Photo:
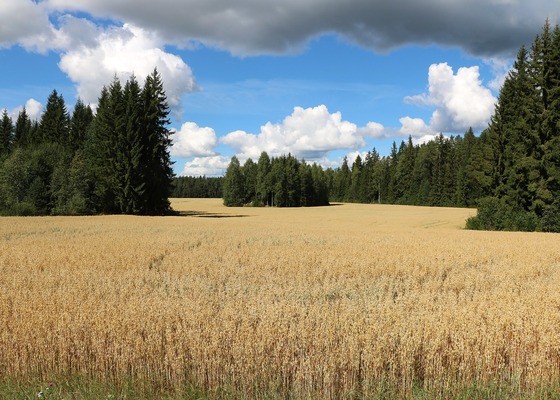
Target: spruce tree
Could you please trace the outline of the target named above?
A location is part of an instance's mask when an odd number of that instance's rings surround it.
[[[8,115],[7,110],[4,109],[0,122],[0,161],[2,158],[2,156],[8,155],[12,149],[12,142],[13,138],[14,128],[13,122],[10,116]]]
[[[260,156],[258,161],[257,172],[257,195],[260,202],[264,205],[271,205],[271,176],[270,177],[271,169],[271,162],[269,157],[267,153],[263,151]]]
[[[144,192],[146,201],[144,212],[150,215],[160,215],[168,213],[170,209],[169,197],[171,193],[174,174],[169,151],[171,144],[170,133],[168,126],[170,122],[168,118],[169,110],[162,80],[156,68],[146,79],[142,93],[143,107],[143,114],[141,119],[143,152],[142,164],[146,169]]]
[[[257,200],[256,197],[257,180],[258,170],[258,166],[250,157],[244,164],[242,168],[242,173],[244,177],[244,203],[251,203]]]
[[[360,202],[360,186],[362,182],[361,176],[363,167],[362,160],[361,156],[358,154],[352,165],[351,172],[351,183],[349,192],[347,200],[351,202]]]
[[[98,102],[97,113],[94,120],[86,152],[89,163],[89,168],[95,182],[94,194],[95,198],[93,202],[97,212],[110,213],[120,212],[116,200],[117,189],[119,180],[117,174],[119,169],[118,162],[118,137],[123,128],[122,116],[124,111],[122,88],[119,80],[115,77],[109,87],[103,87]]]
[[[125,84],[123,92],[123,120],[122,129],[117,132],[117,181],[117,202],[121,212],[127,214],[143,214],[147,212],[146,185],[146,169],[142,162],[144,154],[144,145],[141,128],[142,118],[142,107],[141,88],[133,75]]]
[[[65,147],[69,146],[70,139],[69,135],[70,129],[70,118],[63,96],[58,94],[54,89],[48,98],[44,113],[42,115],[39,127],[41,137],[37,139],[41,142],[50,143],[57,143]]]
[[[242,206],[245,196],[244,190],[245,186],[245,181],[239,161],[237,157],[233,156],[229,164],[224,177],[223,186],[223,202],[225,206],[232,207]]]
[[[83,148],[86,138],[88,130],[94,118],[93,111],[89,105],[85,105],[81,99],[78,99],[74,108],[70,122],[69,141],[69,146],[74,152],[82,148]]]
[[[31,139],[31,121],[24,107],[19,113],[16,121],[14,135],[14,145],[20,147],[24,147],[28,145]]]

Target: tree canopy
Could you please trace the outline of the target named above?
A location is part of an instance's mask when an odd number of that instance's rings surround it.
[[[31,121],[25,109],[20,112],[15,125],[5,110],[0,121],[0,214],[33,215],[115,213],[147,215],[161,215],[170,212],[169,196],[172,190],[173,174],[169,150],[171,143],[170,138],[167,101],[159,73],[155,70],[146,79],[142,88],[133,75],[123,86],[117,78],[101,90],[96,113],[79,99],[70,115],[63,97],[54,89],[50,95],[40,121]]]

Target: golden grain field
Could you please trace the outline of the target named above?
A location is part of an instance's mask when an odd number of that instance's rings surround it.
[[[525,391],[560,380],[560,236],[554,234],[463,231],[464,222],[475,210],[347,204],[326,207],[289,209],[223,207],[220,200],[176,199],[172,206],[183,214],[175,217],[141,217],[125,216],[0,218],[0,377],[14,378],[78,375],[114,383],[127,378],[168,389],[191,383],[210,392],[224,386],[252,398],[267,392],[297,398],[368,397],[381,383],[393,386],[405,397],[414,385],[444,391],[470,384],[501,381]]]

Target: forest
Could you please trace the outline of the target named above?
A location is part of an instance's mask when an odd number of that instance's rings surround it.
[[[200,176],[198,177],[186,176],[173,177],[173,181],[171,197],[176,198],[223,198],[223,177],[212,177]]]
[[[148,215],[162,215],[171,212],[169,200],[172,188],[173,171],[169,151],[171,144],[170,133],[167,127],[169,110],[159,71],[155,70],[145,80],[142,88],[133,75],[123,87],[117,78],[101,90],[95,115],[90,106],[78,100],[70,116],[63,97],[54,90],[50,95],[40,121],[31,121],[24,107],[14,123],[5,109],[0,120],[0,215],[71,215],[109,213]]]
[[[171,144],[166,96],[159,73],[155,69],[142,88],[133,75],[123,87],[117,77],[101,91],[96,112],[79,100],[70,115],[62,97],[55,91],[49,96],[46,107],[39,121],[31,121],[24,108],[14,122],[5,109],[0,118],[0,215],[67,215],[113,213],[159,215],[171,213],[168,197],[222,197],[226,206],[242,205],[288,207],[327,205],[331,202],[350,202],[459,207],[478,207],[477,215],[467,221],[467,227],[473,229],[539,231],[560,231],[560,28],[551,26],[547,21],[529,48],[522,46],[499,94],[494,113],[487,128],[478,136],[470,129],[462,135],[445,137],[442,133],[427,143],[415,144],[411,137],[399,144],[394,142],[389,156],[381,156],[374,148],[363,157],[358,156],[350,165],[346,157],[340,167],[324,169],[288,154],[272,158],[264,151],[257,161],[248,159],[242,165],[237,157],[233,157],[223,178],[189,177],[174,178],[169,152]]]
[[[272,204],[278,206],[309,205],[297,199],[308,199],[308,181],[302,177],[311,167],[312,187],[325,188],[327,201],[334,201],[462,207],[478,207],[477,216],[467,220],[467,228],[493,230],[560,231],[560,27],[551,27],[548,20],[528,50],[524,45],[519,49],[515,62],[500,91],[494,114],[487,128],[477,137],[470,128],[464,135],[447,138],[441,134],[427,143],[414,144],[411,138],[393,146],[389,156],[381,156],[374,148],[362,159],[359,155],[350,167],[346,158],[340,168],[323,170],[315,165],[310,167],[288,155],[284,178],[278,179],[278,172],[270,171],[270,175],[255,175],[254,170],[268,170],[260,164],[269,157],[262,155],[257,164],[249,159],[242,167],[234,156],[224,178],[224,205],[236,205],[250,203],[270,204],[268,196],[273,193],[291,193]]]

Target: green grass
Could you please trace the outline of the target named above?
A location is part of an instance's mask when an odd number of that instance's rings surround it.
[[[134,383],[130,381],[120,384],[102,383],[90,379],[78,377],[73,377],[47,381],[42,381],[38,379],[20,380],[5,379],[0,381],[0,399],[13,400],[29,400],[33,399],[56,400],[150,400],[154,399],[169,400],[251,399],[252,398],[265,400],[282,399],[297,399],[289,394],[269,393],[261,393],[252,397],[224,388],[220,388],[213,391],[205,391],[192,386],[187,386],[177,389],[163,389]],[[432,391],[416,386],[408,396],[403,397],[399,393],[398,388],[381,383],[369,391],[374,393],[367,399],[388,400],[396,399],[429,400],[449,399],[468,400],[508,400],[512,399],[527,400],[560,400],[560,385],[543,387],[538,390],[525,393],[519,392],[518,388],[504,384],[471,385],[465,388],[453,388],[449,391]],[[344,394],[340,399],[364,399],[360,392]]]
[[[0,382],[0,399],[29,400],[34,399],[57,400],[145,400],[160,399],[164,400],[195,399],[203,400],[212,398],[206,393],[193,387],[186,387],[173,391],[139,385],[129,382],[122,384],[101,383],[90,379],[75,377],[64,379],[60,379],[47,382],[35,379],[20,381],[6,379]]]

